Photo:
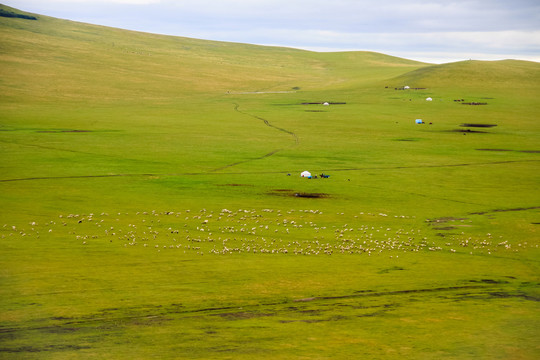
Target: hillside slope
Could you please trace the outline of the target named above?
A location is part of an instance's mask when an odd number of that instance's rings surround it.
[[[394,76],[425,65],[417,62],[369,52],[345,53],[317,53],[293,49],[201,40],[136,32],[68,21],[35,14],[27,14],[38,18],[34,21],[18,18],[0,17],[1,46],[0,65],[3,80],[0,86],[0,92],[17,101],[30,98],[34,101],[49,99],[94,100],[100,99],[115,100],[143,99],[154,100],[186,96],[196,93],[223,93],[229,91],[285,91],[294,88],[310,89],[344,84],[360,80],[365,81],[378,77]],[[23,13],[2,5],[0,9],[11,12]]]
[[[396,82],[400,82],[415,87],[423,87],[434,86],[441,87],[456,86],[468,88],[537,88],[540,77],[540,64],[534,62],[515,60],[489,61],[476,61],[470,60],[465,61],[429,66],[413,70],[396,78]]]

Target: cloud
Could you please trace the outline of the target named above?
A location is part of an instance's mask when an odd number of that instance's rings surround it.
[[[511,1],[489,0],[388,0],[375,2],[371,0],[201,0],[194,1],[181,0],[5,0],[9,5],[25,10],[73,20],[148,32],[215,40],[277,45],[309,49],[358,50],[370,50],[388,53],[404,52],[442,54],[446,52],[450,58],[458,54],[483,54],[488,57],[497,54],[511,54],[513,58],[536,57],[540,60],[540,2],[536,0],[515,0]]]
[[[50,0],[40,1],[32,0],[24,1],[18,1],[21,3],[45,3],[49,5],[55,5],[53,4],[64,5],[78,4],[85,3],[89,3],[101,6],[115,4],[134,5],[138,5],[157,4],[162,2],[162,0]]]

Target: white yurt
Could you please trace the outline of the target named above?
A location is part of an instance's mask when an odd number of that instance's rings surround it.
[[[311,178],[312,175],[311,174],[309,171],[306,171],[302,172],[300,176],[302,177]]]
[[[426,101],[430,101],[434,100],[430,97],[426,98]]]

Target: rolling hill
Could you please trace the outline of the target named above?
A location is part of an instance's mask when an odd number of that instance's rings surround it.
[[[294,87],[306,88],[323,86],[361,79],[377,69],[395,69],[396,74],[424,64],[374,53],[320,54],[292,49],[210,41],[139,33],[73,22],[37,15],[37,21],[1,17],[2,45],[3,93],[10,93],[15,97],[19,90],[23,95],[37,99],[52,97],[79,98],[92,99],[99,95],[109,99],[120,99],[130,97],[160,99],[195,93],[222,93],[228,91],[289,90]],[[355,79],[343,79],[341,74],[343,70],[355,72]],[[3,6],[6,11],[18,11]]]

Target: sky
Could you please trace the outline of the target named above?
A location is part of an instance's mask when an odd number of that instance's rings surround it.
[[[482,60],[518,59],[540,62],[540,0],[432,0],[223,0],[0,0],[4,4],[25,11],[71,20],[132,30],[202,39],[288,47],[317,51],[374,51],[409,59],[433,63],[444,63],[471,59]]]

